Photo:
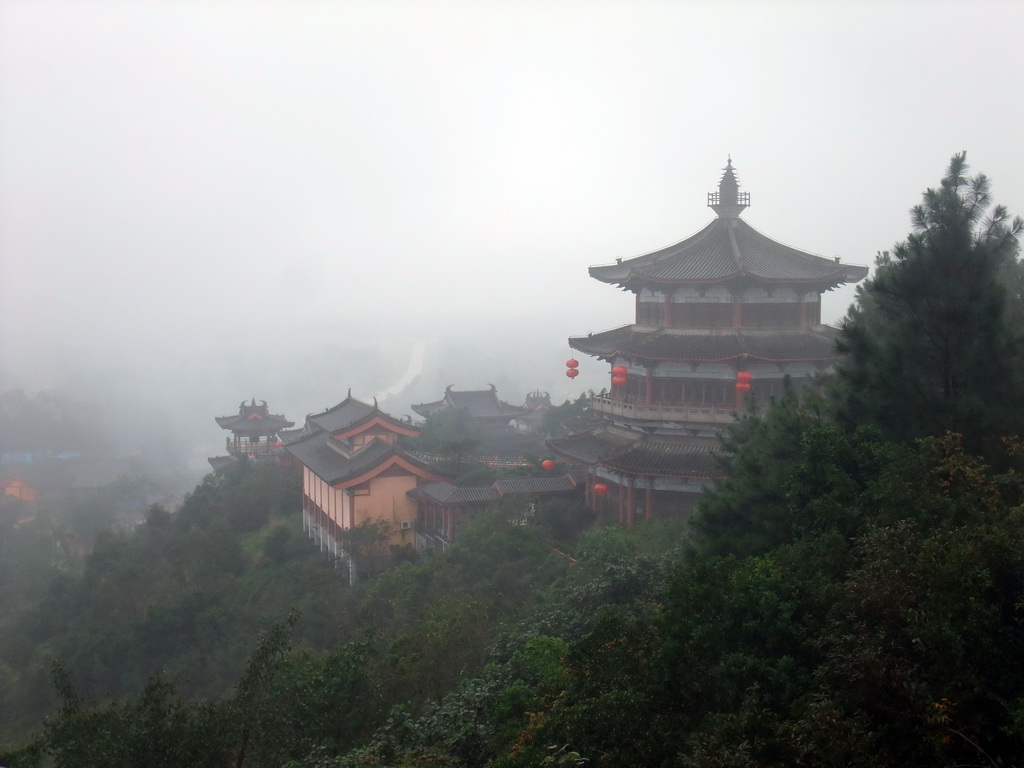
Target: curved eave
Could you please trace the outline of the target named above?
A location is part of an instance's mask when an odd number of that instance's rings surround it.
[[[834,339],[822,333],[807,331],[786,336],[767,337],[767,340],[783,344],[787,341],[818,347],[801,353],[771,352],[757,348],[757,335],[745,336],[741,333],[711,333],[704,335],[666,333],[662,331],[631,332],[632,326],[624,326],[614,330],[586,337],[569,337],[569,347],[580,352],[609,362],[624,358],[632,361],[656,363],[661,362],[722,363],[739,360],[753,360],[775,363],[794,363],[798,362],[827,363],[841,359],[842,355],[834,345]],[[708,345],[718,343],[727,348],[717,352],[694,349],[699,344]]]
[[[547,442],[548,447],[560,456],[591,467],[600,466],[620,474],[638,477],[669,477],[678,479],[711,481],[720,479],[723,475],[717,467],[716,452],[707,438],[684,438],[671,442],[631,439],[610,434],[601,429]]]
[[[665,288],[676,288],[686,286],[714,286],[739,283],[752,283],[775,286],[788,285],[809,287],[823,292],[832,290],[840,285],[861,280],[867,275],[867,267],[845,267],[842,271],[826,277],[802,278],[770,278],[743,271],[738,271],[727,275],[706,279],[688,279],[670,280],[653,278],[642,273],[630,274],[624,279],[606,278],[591,273],[591,277],[607,284],[614,285],[625,291],[637,293],[645,289],[663,293]],[[860,277],[850,277],[851,273],[860,275]]]
[[[668,288],[686,285],[712,285],[740,281],[748,281],[766,285],[806,285],[828,290],[846,282],[854,282],[866,276],[867,268],[847,264],[780,243],[756,230],[743,220],[735,217],[719,217],[695,234],[665,248],[610,265],[592,266],[589,270],[590,277],[632,291],[654,286]]]

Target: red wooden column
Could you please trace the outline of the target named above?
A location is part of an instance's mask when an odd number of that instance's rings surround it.
[[[737,328],[741,328],[743,325],[743,318],[742,303],[737,296],[733,296],[733,308],[732,327]]]
[[[664,294],[662,326],[666,328],[672,327],[672,296],[669,294]]]
[[[645,515],[646,519],[651,519],[653,515],[653,479],[649,478],[647,487],[645,490]]]
[[[644,401],[646,405],[652,405],[654,402],[654,383],[653,368],[648,368],[645,379],[645,384],[646,384]]]

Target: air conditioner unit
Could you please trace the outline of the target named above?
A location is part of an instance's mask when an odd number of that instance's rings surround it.
[[[403,530],[407,530],[411,529],[412,525],[411,521],[401,521],[401,529]]]

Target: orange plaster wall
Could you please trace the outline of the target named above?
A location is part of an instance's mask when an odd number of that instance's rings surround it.
[[[308,468],[304,468],[303,478],[304,482],[304,493],[316,504],[341,528],[347,527],[349,517],[348,513],[349,497],[342,490],[334,489]]]
[[[400,526],[402,521],[414,522],[417,515],[416,503],[405,494],[416,487],[417,479],[414,475],[401,475],[374,478],[370,482],[370,495],[353,497],[355,505],[355,525],[367,519],[383,519],[392,523],[396,530],[392,537],[391,544],[411,543],[411,529],[403,531]]]

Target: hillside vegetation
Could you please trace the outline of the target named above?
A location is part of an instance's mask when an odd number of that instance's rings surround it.
[[[175,517],[154,508],[143,531],[101,539],[81,573],[58,578],[38,610],[26,612],[1,657],[18,688],[3,705],[22,702],[21,746],[0,760],[13,766],[288,766],[292,768],[589,765],[630,768],[637,766],[989,766],[1019,764],[1024,757],[1024,447],[1017,395],[1024,383],[1024,319],[1017,243],[1022,224],[989,203],[987,179],[967,177],[963,156],[956,156],[939,189],[927,191],[908,240],[882,256],[841,329],[841,346],[850,354],[820,395],[759,405],[726,435],[730,476],[702,499],[691,525],[654,520],[630,530],[607,526],[568,537],[573,561],[553,549],[552,532],[584,518],[565,504],[542,507],[533,525],[513,525],[513,510],[498,508],[482,518],[445,555],[400,565],[350,589],[296,531],[293,481],[270,468],[247,468],[207,478]],[[56,707],[37,732],[28,727],[48,709],[36,686],[48,674]]]

